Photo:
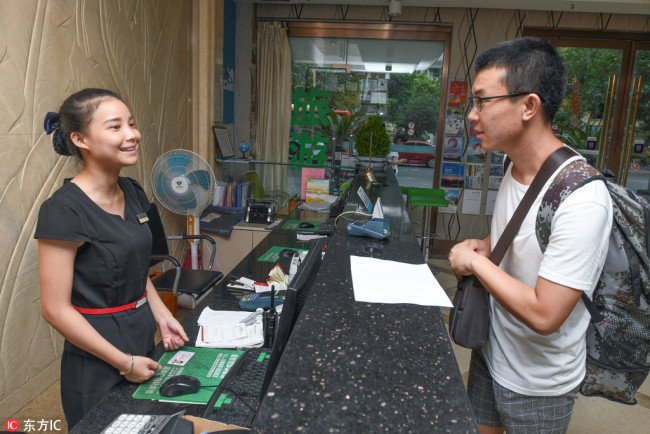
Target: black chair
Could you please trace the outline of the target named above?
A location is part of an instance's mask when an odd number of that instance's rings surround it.
[[[150,266],[156,265],[164,261],[170,262],[174,267],[165,271],[160,275],[151,279],[157,291],[171,291],[174,297],[185,294],[189,297],[190,303],[178,303],[182,306],[193,308],[196,302],[223,278],[223,273],[218,271],[212,271],[216,250],[216,242],[210,237],[203,234],[175,236],[166,236],[156,203],[152,203],[147,215],[149,219],[148,223],[152,234],[152,250]],[[208,241],[211,245],[211,254],[208,269],[183,269],[179,261],[170,255],[167,240],[191,240],[198,239]]]

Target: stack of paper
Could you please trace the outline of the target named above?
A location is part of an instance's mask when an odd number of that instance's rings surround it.
[[[196,341],[196,347],[221,348],[252,348],[261,347],[264,341],[263,330],[262,315],[255,312],[254,313],[242,311],[217,311],[206,307],[202,312],[198,320],[199,330]]]

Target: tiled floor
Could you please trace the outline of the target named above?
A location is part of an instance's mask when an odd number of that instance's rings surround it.
[[[590,398],[579,395],[574,408],[574,412],[569,432],[578,434],[607,433],[644,434],[649,432],[650,422],[650,381],[646,381],[637,395],[638,405],[630,406],[613,403],[601,398]],[[67,431],[59,397],[59,383],[57,382],[40,395],[13,417],[21,421],[28,419],[37,421],[42,420],[60,420],[62,429],[59,433]],[[456,279],[450,271],[446,259],[446,251],[440,251],[429,261],[440,270],[436,277],[449,296],[453,297],[456,285]],[[467,381],[469,365],[470,351],[452,344],[463,379]],[[446,320],[448,316],[448,309],[442,309]]]

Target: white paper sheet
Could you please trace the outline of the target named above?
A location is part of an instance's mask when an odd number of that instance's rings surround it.
[[[198,347],[221,348],[253,348],[262,346],[264,341],[262,321],[262,314],[257,315],[248,325],[240,322],[250,317],[253,313],[244,311],[216,311],[206,307],[202,312],[197,322],[200,326],[195,345]]]
[[[377,303],[388,303],[392,304],[405,303],[422,305],[451,307],[452,303],[432,273],[427,264],[409,264],[366,257],[350,256],[351,268],[355,300],[364,302]]]
[[[465,189],[464,191],[463,198],[462,213],[465,214],[479,215],[481,203],[482,191],[478,190],[473,190]]]

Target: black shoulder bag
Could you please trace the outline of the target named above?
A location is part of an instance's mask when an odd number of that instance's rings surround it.
[[[452,340],[457,344],[465,348],[476,349],[480,348],[487,342],[489,327],[489,295],[475,275],[462,277],[458,284],[449,319],[449,329]],[[530,208],[544,185],[549,178],[563,163],[576,154],[567,147],[564,146],[551,154],[543,164],[518,206],[491,254],[490,259],[495,265],[499,265],[513,240]]]

